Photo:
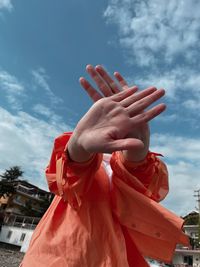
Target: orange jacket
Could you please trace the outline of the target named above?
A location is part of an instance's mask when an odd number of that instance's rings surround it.
[[[67,143],[70,137],[71,133],[65,133],[56,139],[50,162],[46,170],[46,176],[50,190],[57,195],[35,230],[28,250],[21,265],[25,267],[128,267],[142,267],[149,266],[143,257],[149,257],[163,261],[170,262],[177,243],[187,244],[188,240],[182,230],[183,220],[156,202],[164,198],[168,191],[168,176],[166,166],[157,157],[155,153],[149,152],[145,160],[137,164],[125,161],[120,152],[113,153],[110,163],[113,172],[111,184],[102,162],[102,155],[98,154],[86,163],[76,163],[69,160],[64,152]]]

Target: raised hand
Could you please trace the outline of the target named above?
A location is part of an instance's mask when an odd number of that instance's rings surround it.
[[[110,96],[103,98],[96,102],[80,121],[75,129],[72,137],[69,142],[68,148],[71,158],[76,161],[84,161],[90,158],[91,154],[100,152],[105,153],[109,153],[121,150],[137,150],[144,146],[143,142],[137,138],[129,137],[133,129],[147,122],[160,114],[165,108],[165,104],[160,104],[146,111],[142,112],[157,100],[161,98],[166,93],[163,89],[158,90],[152,87],[135,94],[134,95],[135,89],[128,89]]]
[[[115,72],[114,74],[119,83],[116,83],[111,77],[105,70],[102,66],[98,65],[95,69],[92,65],[87,65],[86,69],[89,74],[91,77],[95,82],[100,92],[99,92],[83,77],[80,78],[80,82],[82,86],[86,91],[93,101],[95,102],[104,97],[110,96],[121,91],[122,90],[129,89],[134,89],[135,92],[139,89],[135,86],[129,87],[128,85],[119,72]]]
[[[98,92],[85,78],[81,77],[80,82],[83,87],[94,102],[104,97],[110,96],[117,93],[121,90],[125,90],[129,88],[133,89],[135,92],[139,89],[135,86],[129,87],[125,80],[119,72],[115,72],[114,75],[118,82],[114,81],[111,77],[105,70],[102,66],[99,65],[94,68],[92,65],[89,65],[85,68],[91,77],[95,82],[99,90]],[[149,149],[149,145],[150,133],[148,123],[143,123],[133,128],[131,133],[129,135],[130,138],[134,138],[139,140],[143,142],[143,147],[134,148],[134,151],[131,150],[127,151],[123,151],[124,155],[128,160],[135,161],[139,161],[145,158],[146,154],[147,154]]]

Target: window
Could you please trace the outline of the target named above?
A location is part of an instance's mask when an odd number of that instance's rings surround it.
[[[20,240],[20,242],[24,241],[26,234],[24,233],[22,233]]]
[[[7,205],[8,204],[1,204],[1,207],[4,211],[6,209]]]
[[[7,235],[7,239],[11,239],[10,238],[12,234],[12,231],[9,230],[8,234]]]
[[[184,263],[188,264],[189,266],[193,266],[193,257],[190,255],[186,255],[188,256],[184,256]]]
[[[16,195],[15,198],[18,202],[19,201],[21,200],[21,196],[20,195]]]

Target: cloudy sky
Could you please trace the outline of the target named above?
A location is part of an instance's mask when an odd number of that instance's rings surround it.
[[[167,94],[165,98],[168,108],[164,114],[151,123],[151,150],[162,153],[169,169],[170,177],[170,192],[163,205],[180,215],[184,215],[188,212],[194,210],[197,204],[193,195],[195,190],[200,189],[200,126],[199,122],[200,118],[199,106],[200,102],[200,2],[196,0],[120,0],[83,1],[79,0],[59,1],[37,0],[0,0],[0,153],[0,172],[14,165],[20,165],[25,172],[23,177],[42,188],[47,188],[44,175],[44,170],[50,155],[54,138],[65,131],[73,130],[76,124],[92,103],[80,86],[78,80],[81,75],[86,77],[85,66],[89,63],[94,65],[101,64],[112,74],[116,70],[121,72],[131,84],[136,84],[142,88],[153,85],[166,89]]]

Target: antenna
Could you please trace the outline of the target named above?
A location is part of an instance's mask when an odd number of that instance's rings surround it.
[[[197,247],[199,248],[200,242],[200,189],[198,190],[194,190],[194,197],[197,199],[198,205],[199,218],[198,225],[198,243]]]
[[[198,209],[199,215],[200,217],[200,189],[198,190],[194,190],[194,196],[197,200],[198,204]]]

